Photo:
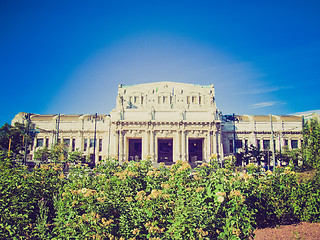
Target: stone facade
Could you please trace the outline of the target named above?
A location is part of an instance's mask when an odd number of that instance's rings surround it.
[[[168,164],[181,160],[193,163],[210,161],[210,156],[215,153],[219,159],[238,151],[244,146],[254,145],[262,149],[270,148],[272,136],[275,142],[276,149],[282,149],[286,144],[290,148],[296,148],[301,146],[302,136],[302,116],[223,116],[217,108],[215,98],[215,90],[213,85],[206,86],[168,82],[159,82],[129,86],[119,85],[115,108],[107,115],[31,115],[31,128],[36,130],[36,137],[30,155],[30,159],[35,151],[46,146],[50,148],[59,140],[69,146],[70,152],[77,149],[85,155],[95,156],[96,161],[110,157],[116,157],[121,161],[151,158],[155,163],[164,162]],[[24,122],[26,113],[19,113],[11,122]]]

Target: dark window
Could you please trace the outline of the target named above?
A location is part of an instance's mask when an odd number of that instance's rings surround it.
[[[43,145],[43,139],[42,138],[38,138],[37,140],[36,147],[42,147]]]
[[[102,151],[102,139],[99,139],[99,152]]]
[[[163,98],[163,103],[168,103],[168,98],[169,97],[165,96]]]
[[[84,151],[88,150],[87,149],[87,139],[84,139]]]
[[[47,138],[45,142],[45,147],[49,147],[49,139]]]
[[[257,145],[256,145],[259,151],[261,148],[260,140],[257,140]]]
[[[173,162],[173,139],[158,139],[158,162],[163,162],[167,163],[169,162]]]
[[[72,139],[72,151],[75,151],[75,139]]]
[[[242,140],[236,140],[236,148],[242,148],[243,146]]]
[[[232,153],[233,153],[233,139],[230,139],[229,142],[229,152]]]
[[[189,162],[194,163],[198,161],[202,161],[203,146],[203,139],[189,139],[188,148],[189,146]]]
[[[246,138],[245,143],[245,147],[248,147],[248,140]]]
[[[142,139],[129,139],[129,156],[128,160],[131,161],[137,161],[141,160],[142,146]]]
[[[288,146],[288,141],[289,140],[285,139],[284,144],[284,146]]]
[[[99,161],[103,160],[102,159],[102,156],[99,156]]]
[[[294,149],[298,148],[298,140],[291,140],[291,148]]]
[[[264,150],[269,150],[270,148],[270,140],[263,140],[263,146]]]
[[[90,148],[94,147],[94,141],[95,143],[94,139],[90,139]]]

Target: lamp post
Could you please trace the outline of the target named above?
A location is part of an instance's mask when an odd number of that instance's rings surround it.
[[[24,166],[26,164],[27,154],[28,141],[28,137],[27,137],[29,135],[30,119],[30,113],[27,113],[27,115],[25,115],[25,118],[27,122],[25,134],[26,136],[24,139],[25,139],[24,144],[24,157],[23,162]]]
[[[273,165],[273,171],[274,171],[276,166],[274,165],[276,165],[275,158],[275,153],[274,140],[273,127],[272,114],[270,114],[271,130],[271,149],[272,153]]]
[[[95,152],[96,148],[96,132],[97,118],[97,113],[95,113],[94,117],[95,121],[94,136],[94,142],[93,157],[93,168],[95,165],[96,151]]]

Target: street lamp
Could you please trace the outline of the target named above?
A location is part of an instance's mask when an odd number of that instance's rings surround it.
[[[96,112],[94,116],[95,122],[94,137],[94,142],[93,157],[93,168],[95,165],[96,151],[95,152],[96,148],[96,132],[97,118],[97,114]]]

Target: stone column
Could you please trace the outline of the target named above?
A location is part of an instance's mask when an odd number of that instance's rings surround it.
[[[178,133],[178,142],[179,146],[178,144],[179,148],[179,152],[178,154],[179,156],[179,160],[183,159],[182,158],[182,131],[179,130]]]
[[[146,156],[149,155],[149,144],[150,146],[149,142],[150,144],[149,136],[149,132],[150,131],[146,130],[143,135],[142,140],[142,154],[141,158],[144,159],[145,159]]]
[[[123,134],[121,130],[119,132],[119,161],[122,162],[123,162]]]
[[[208,156],[207,161],[209,161],[209,159],[212,153],[212,131],[208,131]]]
[[[114,133],[115,140],[110,142],[114,143],[113,146],[113,153],[111,155],[119,156],[118,157],[118,159],[120,159],[119,150],[119,141],[120,141],[119,139],[120,131],[116,130],[115,135]]]
[[[182,131],[182,137],[181,141],[182,145],[181,143],[182,149],[182,159],[180,160],[186,161],[186,132],[184,131]]]
[[[223,147],[221,139],[221,132],[219,131],[218,130],[217,135],[218,149],[218,153],[220,157],[220,161],[222,161],[224,157],[223,154]]]
[[[180,130],[176,131],[175,136],[176,134],[175,139],[175,144],[174,142],[175,152],[176,153],[175,156],[176,154],[174,161],[177,162],[175,161],[180,160],[181,149],[180,145],[181,141],[180,136],[180,131],[178,131]]]
[[[212,152],[216,154],[217,154],[217,132],[215,132],[212,136],[212,143],[213,147]]]
[[[154,134],[155,135],[153,130],[151,130],[150,133],[150,142],[149,140],[150,148],[150,155],[153,162],[156,162],[155,155],[155,147],[154,149],[155,143],[155,138]]]

